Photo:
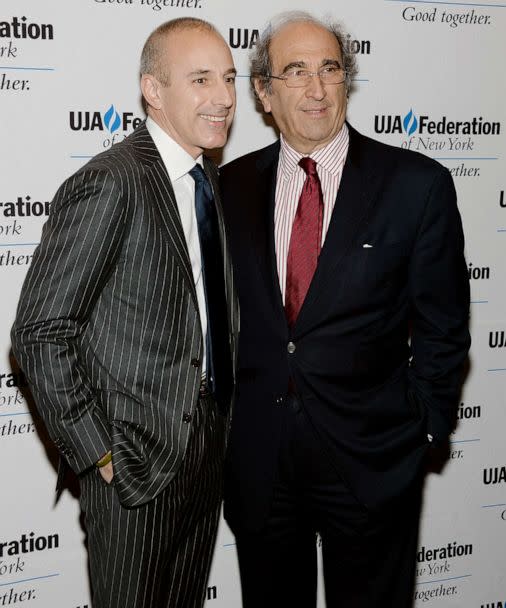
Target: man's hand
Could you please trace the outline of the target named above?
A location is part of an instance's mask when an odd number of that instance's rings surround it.
[[[101,475],[106,482],[106,483],[110,484],[112,480],[114,475],[112,462],[110,462],[104,466],[99,468],[99,471]]]
[[[99,469],[100,473],[107,484],[110,484],[114,476],[111,451],[109,451],[95,464]]]

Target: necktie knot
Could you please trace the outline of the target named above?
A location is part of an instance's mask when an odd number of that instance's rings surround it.
[[[203,188],[204,193],[208,198],[212,198],[212,191],[207,177],[201,165],[197,163],[189,172],[190,176],[192,177],[195,182],[197,188]]]
[[[197,182],[201,182],[205,180],[206,178],[205,174],[200,164],[197,163],[189,172],[193,179]]]
[[[312,177],[317,176],[316,161],[309,157],[304,157],[300,159],[298,164],[304,171],[308,176]]]

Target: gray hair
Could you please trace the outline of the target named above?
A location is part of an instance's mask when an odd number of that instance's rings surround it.
[[[356,59],[346,43],[346,35],[340,24],[329,20],[321,20],[304,11],[286,11],[273,18],[262,33],[250,58],[250,74],[252,86],[255,80],[261,80],[264,84],[267,94],[272,92],[271,82],[272,64],[270,56],[270,46],[274,37],[281,29],[290,24],[307,22],[324,28],[336,38],[341,53],[345,75],[345,87],[347,95],[349,95],[353,79],[357,72]]]
[[[150,34],[145,43],[141,54],[140,65],[140,72],[141,76],[145,74],[151,75],[158,79],[163,86],[169,85],[169,75],[163,62],[164,41],[166,40],[167,36],[174,32],[184,30],[202,30],[214,33],[221,37],[217,29],[210,23],[202,19],[190,17],[182,17],[167,21],[159,26]],[[183,48],[180,52],[184,52]]]

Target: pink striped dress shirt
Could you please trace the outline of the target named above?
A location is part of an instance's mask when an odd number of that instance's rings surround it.
[[[288,252],[292,228],[306,175],[303,170],[298,164],[303,155],[293,149],[281,135],[281,143],[276,186],[274,220],[275,244],[278,274],[283,301],[285,303],[286,272]],[[321,183],[324,200],[324,210],[322,232],[322,247],[325,240],[333,210],[349,145],[349,132],[345,123],[342,128],[333,140],[324,147],[309,155],[317,164],[317,171]]]

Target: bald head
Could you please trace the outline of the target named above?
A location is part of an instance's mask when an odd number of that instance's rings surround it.
[[[148,39],[143,50],[141,66],[141,88],[147,113],[168,135],[195,159],[204,151],[221,147],[226,143],[228,131],[234,114],[235,104],[235,80],[236,72],[230,50],[225,40],[212,25],[202,20],[186,18],[167,22],[155,30]]]
[[[147,74],[154,76],[162,85],[166,86],[169,81],[169,76],[167,68],[166,45],[171,34],[187,30],[198,30],[209,33],[213,33],[220,37],[222,36],[211,23],[201,19],[190,17],[184,17],[171,20],[162,24],[153,31],[145,42],[141,55],[140,66],[140,76]]]

